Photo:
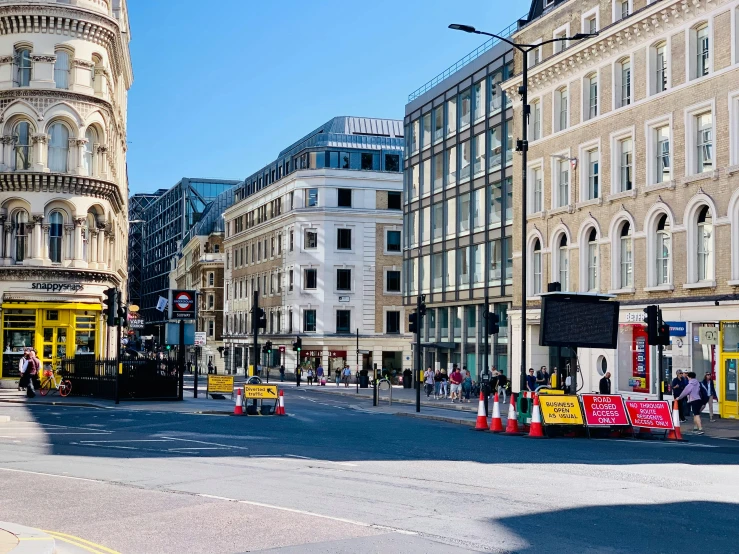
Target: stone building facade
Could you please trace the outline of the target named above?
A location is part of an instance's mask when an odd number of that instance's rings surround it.
[[[552,365],[578,367],[571,351],[538,347],[538,297],[550,282],[560,282],[563,291],[610,293],[622,304],[617,350],[580,350],[582,391],[597,390],[599,377],[607,370],[614,374],[614,389],[634,397],[655,397],[660,386],[660,376],[669,381],[677,368],[714,373],[720,385],[724,415],[737,415],[737,339],[739,264],[739,7],[738,2],[701,0],[690,2],[668,0],[584,1],[535,0],[514,38],[519,43],[534,44],[543,39],[598,31],[597,37],[558,46],[544,45],[526,59],[516,54],[516,76],[503,85],[514,97],[516,136],[521,136],[521,101],[517,94],[523,62],[529,64],[529,101],[528,224],[526,245],[521,243],[521,233],[514,233],[514,274],[521,275],[521,256],[528,256],[528,366]],[[644,344],[643,307],[659,303],[672,330],[663,368],[657,368],[655,349]],[[521,287],[516,286],[511,317],[513,344],[521,337]],[[521,186],[514,188],[514,221],[522,221]],[[716,345],[701,329],[721,326],[722,341]],[[514,175],[521,174],[521,156],[515,156]],[[520,353],[514,349],[513,368],[520,367]]]
[[[45,368],[57,367],[62,358],[70,356],[102,356],[116,348],[100,314],[104,289],[116,286],[124,291],[127,277],[127,217],[126,134],[127,94],[133,79],[129,47],[128,13],[125,0],[26,1],[20,0],[0,3],[0,179],[1,258],[0,265],[0,293],[2,312],[2,385],[17,378],[17,360],[25,346],[35,346]]]

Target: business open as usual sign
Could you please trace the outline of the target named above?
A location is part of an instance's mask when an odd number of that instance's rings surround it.
[[[195,291],[189,290],[171,290],[170,312],[169,317],[176,320],[195,319],[196,315],[196,296]]]

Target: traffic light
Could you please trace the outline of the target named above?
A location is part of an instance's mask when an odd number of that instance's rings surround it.
[[[415,312],[409,315],[409,332],[412,333],[418,333],[418,314],[419,313]]]
[[[128,327],[128,307],[122,304],[119,307],[117,312],[120,325],[124,327]]]
[[[296,341],[293,344],[293,351],[300,352],[302,349],[302,340],[300,337],[296,337]]]
[[[106,298],[103,303],[105,304],[104,314],[106,318],[108,326],[116,326],[116,319],[118,315],[118,290],[115,288],[108,288],[103,292]]]
[[[265,345],[266,353],[270,354],[272,351],[272,343],[271,341],[267,341]]]
[[[655,345],[659,344],[659,313],[660,311],[658,305],[649,305],[644,310],[645,315],[644,322],[647,328],[648,344],[651,345]]]
[[[266,344],[262,346],[262,353],[266,354],[268,351],[267,346]]]
[[[500,319],[498,314],[492,312],[488,312],[485,314],[486,326],[486,331],[488,335],[498,334],[500,329],[499,326]]]
[[[421,302],[419,303],[418,312],[422,318],[425,316],[427,311],[427,307],[425,303],[425,295],[421,295]]]
[[[255,315],[255,327],[261,329],[266,330],[267,324],[266,314],[265,310],[259,307],[256,307],[254,317]]]
[[[171,350],[172,346],[171,348],[171,345],[167,344],[169,345],[166,345],[165,347],[167,351]]]
[[[670,333],[669,324],[665,323],[662,318],[661,308],[658,313],[658,344],[665,346],[667,346],[670,344],[669,333]]]

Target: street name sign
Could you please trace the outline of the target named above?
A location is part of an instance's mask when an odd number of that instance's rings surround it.
[[[581,396],[586,422],[589,427],[604,426],[629,426],[629,421],[626,409],[624,405],[623,398],[619,395],[607,395],[583,394]]]
[[[652,401],[626,400],[626,406],[631,423],[634,427],[664,430],[669,430],[673,429],[672,415],[669,402],[665,401]]]
[[[278,399],[278,389],[277,385],[245,385],[244,390],[244,399]]]
[[[583,425],[584,423],[582,411],[577,396],[568,396],[554,395],[550,396],[542,395],[538,397],[544,423],[548,425]]]

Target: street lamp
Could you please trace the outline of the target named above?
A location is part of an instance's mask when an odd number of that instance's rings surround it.
[[[517,92],[521,95],[523,105],[522,114],[522,139],[517,141],[516,148],[522,155],[521,185],[522,193],[522,221],[521,230],[523,254],[522,259],[522,328],[520,345],[521,351],[521,361],[520,376],[521,390],[524,390],[523,381],[526,371],[527,293],[527,258],[526,251],[527,229],[527,163],[528,141],[528,119],[530,112],[530,107],[528,103],[528,52],[538,48],[545,44],[573,40],[581,40],[597,36],[598,33],[578,33],[571,37],[561,37],[545,40],[536,44],[518,44],[502,36],[478,30],[472,26],[461,24],[449,24],[450,29],[468,33],[488,36],[506,43],[523,54],[522,83]]]

